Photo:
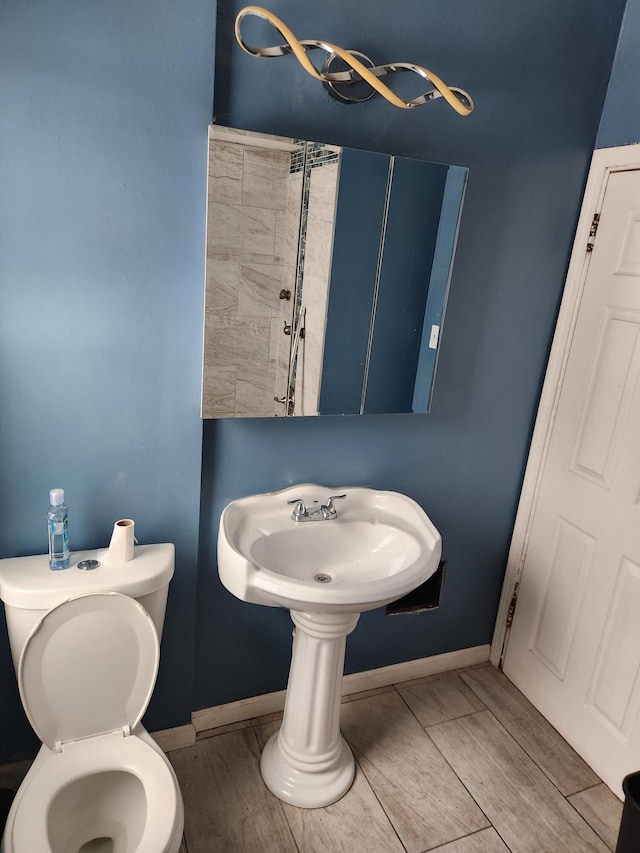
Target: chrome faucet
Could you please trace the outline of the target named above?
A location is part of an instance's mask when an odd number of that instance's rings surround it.
[[[310,511],[309,510],[302,499],[298,498],[287,501],[288,504],[295,504],[292,514],[292,520],[300,522],[330,520],[337,518],[337,512],[333,502],[334,500],[346,498],[347,494],[335,495],[329,497],[326,504],[322,504],[318,507]]]

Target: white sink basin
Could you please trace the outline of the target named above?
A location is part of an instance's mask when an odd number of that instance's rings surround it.
[[[230,503],[221,516],[218,543],[218,568],[222,583],[234,595],[244,601],[308,612],[360,612],[381,606],[403,596],[429,578],[438,567],[441,551],[440,535],[426,514],[413,500],[399,493],[362,488],[333,489],[306,483],[277,492],[243,498]],[[291,501],[301,497],[310,512],[336,494],[346,494],[346,498],[334,501],[338,516],[331,520],[293,521]]]

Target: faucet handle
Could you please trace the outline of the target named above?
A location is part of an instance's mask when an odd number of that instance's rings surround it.
[[[308,516],[309,514],[304,502],[301,498],[287,500],[287,504],[295,504],[295,506],[292,515],[292,519],[297,520]]]
[[[337,512],[333,502],[337,499],[347,498],[347,494],[342,494],[340,495],[334,495],[329,497],[326,504],[324,504],[320,507],[320,511],[324,519],[332,519],[337,517]]]
[[[333,501],[337,499],[343,499],[347,497],[346,493],[343,494],[330,496],[328,499],[326,506],[330,511],[335,509]]]

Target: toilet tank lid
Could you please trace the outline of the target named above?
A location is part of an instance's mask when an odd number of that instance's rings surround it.
[[[51,749],[63,747],[65,743],[116,731],[130,732],[140,722],[153,692],[159,661],[159,641],[152,619],[143,606],[128,596],[113,591],[79,596],[57,605],[40,619],[27,638],[18,666],[18,682],[23,706],[32,726],[42,741]]]
[[[26,609],[47,610],[75,595],[111,590],[136,598],[152,593],[169,583],[174,573],[175,549],[171,543],[134,546],[134,559],[123,563],[109,563],[107,549],[72,552],[70,568],[57,571],[49,570],[48,555],[13,558],[0,560],[0,598],[6,605]],[[78,563],[84,560],[98,560],[100,564],[98,568],[88,571],[78,570]]]

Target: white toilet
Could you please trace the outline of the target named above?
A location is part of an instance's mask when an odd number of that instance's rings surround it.
[[[177,853],[180,847],[184,821],[183,803],[176,776],[167,758],[140,723],[154,689],[159,659],[159,640],[162,632],[169,582],[175,569],[173,544],[136,546],[133,561],[110,565],[106,551],[73,553],[71,567],[62,571],[49,571],[47,555],[0,560],[0,598],[4,600],[10,644],[25,713],[43,743],[13,802],[0,847],[1,853]],[[97,560],[101,565],[91,570],[78,569],[78,562]]]

